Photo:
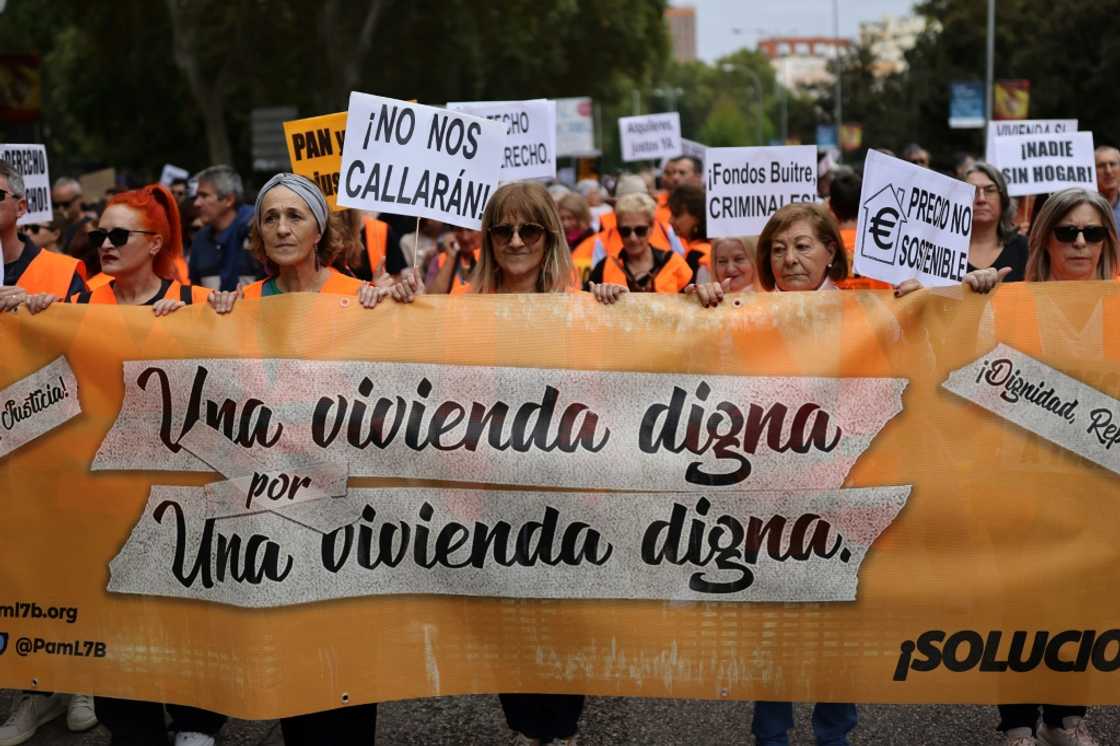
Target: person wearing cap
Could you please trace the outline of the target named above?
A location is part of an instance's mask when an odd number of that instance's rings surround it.
[[[268,277],[234,291],[215,292],[210,298],[211,305],[220,313],[229,313],[239,298],[262,298],[296,292],[320,292],[341,295],[358,296],[367,283],[344,274],[331,267],[340,244],[333,240],[326,201],[318,187],[305,177],[290,173],[280,173],[269,179],[258,193],[249,236],[249,251],[268,271]],[[373,309],[384,294],[374,287],[360,297],[362,305]]]

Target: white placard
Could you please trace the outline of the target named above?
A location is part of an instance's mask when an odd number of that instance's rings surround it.
[[[26,190],[27,212],[17,221],[17,225],[38,224],[49,223],[53,218],[53,208],[51,200],[51,189],[47,156],[45,146],[36,144],[0,144],[0,158],[8,162],[23,178]]]
[[[169,163],[163,166],[159,182],[165,186],[169,186],[177,179],[189,179],[190,173],[185,169],[179,167]]]
[[[502,163],[499,179],[503,182],[542,178],[552,179],[556,177],[556,102],[544,99],[504,102],[450,102],[446,105],[449,110],[463,112],[498,122],[505,130],[505,140],[502,152]]]
[[[504,129],[499,123],[467,114],[353,91],[349,100],[347,135],[344,143],[338,204],[345,207],[430,218],[467,228],[480,229],[483,210],[498,181],[505,138]]]
[[[782,206],[795,202],[815,202],[817,198],[817,152],[814,145],[795,146],[712,148],[706,149],[705,174],[708,236],[713,237],[758,235],[771,216]]]
[[[706,161],[707,146],[695,141],[684,138],[681,139],[682,149],[681,155],[699,158],[702,162]]]
[[[895,284],[915,278],[928,287],[949,286],[961,283],[967,271],[975,186],[872,150],[865,162],[856,238],[855,271],[861,275]]]
[[[654,160],[682,155],[681,133],[679,116],[676,112],[639,116],[623,117],[618,120],[620,135],[620,144],[623,161]]]
[[[559,157],[596,157],[601,154],[595,146],[594,129],[594,114],[593,99],[586,97],[556,99],[557,132],[556,137],[556,152]]]
[[[1016,196],[1050,193],[1071,187],[1080,187],[1093,191],[1097,191],[1093,138],[1092,132],[1067,132],[1003,137],[996,139],[996,161],[1007,182],[1009,195]]]
[[[986,136],[985,160],[993,164],[998,165],[995,141],[1000,138],[1034,134],[1042,134],[1078,131],[1078,119],[1036,119],[1034,120],[1017,120],[989,121]]]

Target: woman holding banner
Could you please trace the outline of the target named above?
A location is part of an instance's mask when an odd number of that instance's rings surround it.
[[[729,293],[750,292],[755,290],[756,277],[755,260],[757,244],[756,239],[749,237],[726,237],[713,239],[710,257],[713,280]]]
[[[998,169],[984,162],[976,162],[968,170],[964,179],[976,187],[976,194],[973,204],[972,229],[969,252],[968,271],[989,268],[1001,269],[1005,267],[1011,268],[1004,281],[1023,281],[1027,258],[1027,241],[1017,230],[1015,224],[1015,210],[1010,199],[1005,179]]]
[[[1052,194],[1040,211],[1030,234],[1025,280],[1031,282],[1111,280],[1120,269],[1120,242],[1111,206],[1099,194],[1079,188],[1071,188]],[[1006,734],[1008,746],[1032,746],[1037,743],[1053,746],[1097,746],[1100,742],[1091,735],[1087,727],[1086,706],[1022,704],[999,705],[1000,721],[998,729]],[[1099,306],[1090,309],[1100,330],[1087,334],[1085,338],[1102,340],[1096,345],[1080,340],[1071,340],[1079,356],[1091,364],[1103,355],[1108,367],[1120,361],[1115,344],[1109,344],[1108,335],[1112,333],[1116,306],[1106,306],[1103,318],[1098,316]],[[1018,318],[996,317],[1000,339],[1031,355],[1042,355],[1037,338],[1020,333],[1025,325],[1017,323]],[[1094,322],[1092,318],[1071,319],[1062,316],[1055,320],[1067,329],[1084,329]],[[1051,590],[1060,598],[1060,589]],[[1038,303],[1031,295],[1029,302]]]
[[[308,179],[291,173],[279,173],[268,180],[258,193],[249,239],[249,248],[254,256],[268,271],[270,277],[236,291],[214,292],[210,302],[219,313],[228,313],[240,297],[259,298],[295,292],[307,292],[354,296],[361,292],[361,304],[368,308],[374,308],[385,293],[381,289],[341,273],[330,267],[345,243],[334,239],[326,201],[318,187]],[[321,743],[365,745],[373,742],[376,728],[377,704],[371,703],[281,719],[281,726],[286,746],[310,746]]]
[[[561,293],[579,290],[574,278],[568,245],[556,206],[546,188],[537,182],[512,182],[498,188],[487,204],[482,219],[481,251],[470,285],[470,293]],[[574,743],[585,700],[584,695],[519,693],[504,693],[499,696],[508,725],[516,734],[517,742],[523,744],[553,744]],[[390,292],[395,301],[411,303],[425,288],[414,272],[406,272]]]
[[[616,230],[622,240],[622,251],[617,255],[608,255],[596,264],[587,285],[598,301],[609,304],[615,302],[624,292],[678,293],[692,281],[692,270],[682,257],[672,251],[653,248],[650,243],[650,234],[653,229],[656,204],[647,194],[632,193],[619,198],[615,206],[617,221]]]

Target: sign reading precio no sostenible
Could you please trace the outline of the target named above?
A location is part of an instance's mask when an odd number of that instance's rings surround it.
[[[707,223],[709,237],[758,235],[772,214],[785,205],[797,202],[815,202],[817,194],[816,150],[813,145],[799,146],[718,148],[708,148],[706,152],[705,180],[707,187]]]

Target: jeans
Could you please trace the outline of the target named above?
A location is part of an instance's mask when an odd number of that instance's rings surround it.
[[[568,738],[576,735],[585,700],[585,695],[549,694],[500,694],[499,697],[509,728],[532,739],[543,741]]]
[[[376,729],[377,703],[371,703],[306,714],[282,719],[281,726],[285,746],[311,746],[328,742],[335,746],[365,746],[374,743]]]
[[[96,697],[95,707],[98,720],[111,732],[113,746],[148,746],[166,743],[168,730],[164,720],[164,704],[157,702],[119,699],[106,697]],[[216,735],[226,720],[226,716],[197,708],[177,705],[167,705],[167,710],[173,721],[171,731],[198,732],[210,735]]]
[[[848,746],[847,734],[854,729],[857,723],[858,715],[856,705],[848,703],[817,703],[814,707],[811,721],[818,746]],[[791,702],[761,702],[755,702],[752,729],[758,746],[789,746],[788,731],[793,725],[793,707]]]
[[[1001,721],[997,729],[1004,732],[1016,728],[1030,728],[1034,735],[1041,706],[1043,720],[1049,727],[1063,727],[1063,718],[1068,717],[1084,717],[1088,708],[1082,706],[1042,705],[1032,704],[998,705]]]

